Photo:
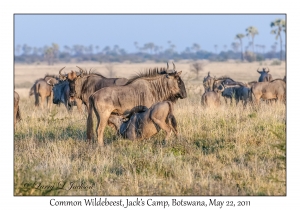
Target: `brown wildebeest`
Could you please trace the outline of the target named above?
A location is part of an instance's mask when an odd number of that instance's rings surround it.
[[[207,73],[209,74],[205,77],[204,77],[203,81],[203,85],[205,90],[204,92],[209,91],[213,91],[213,87],[215,79],[216,78],[214,78],[210,76],[210,72]]]
[[[80,99],[87,107],[88,109],[89,105],[89,101],[88,100],[90,95],[94,93],[96,91],[102,88],[112,86],[122,86],[124,85],[129,81],[125,78],[107,78],[102,75],[98,73],[89,73],[84,74],[84,70],[77,66],[80,70],[80,74],[73,71],[69,72],[71,73],[65,74],[63,75],[61,72],[65,67],[60,70],[59,73],[62,78],[67,80],[69,83],[69,89],[70,87],[69,94],[72,100],[73,98],[74,97]]]
[[[88,109],[87,128],[87,138],[89,142],[93,137],[93,122],[92,115],[94,109],[97,119],[97,133],[98,143],[100,146],[104,146],[103,137],[104,130],[111,114],[122,114],[126,111],[128,111],[137,106],[142,106],[151,107],[154,103],[166,100],[175,101],[179,98],[183,99],[187,97],[186,91],[184,83],[180,77],[182,71],[178,72],[175,71],[175,66],[173,63],[174,69],[173,73],[164,74],[160,74],[157,69],[151,69],[147,72],[141,74],[134,77],[124,86],[114,86],[101,89],[92,94],[89,99],[90,105]]]
[[[82,113],[82,101],[79,99],[75,97],[73,98],[75,99],[71,100],[69,94],[70,89],[69,86],[69,82],[65,80],[65,81],[60,80],[59,83],[55,84],[49,83],[49,81],[47,81],[48,84],[52,86],[53,96],[53,103],[56,104],[60,105],[60,103],[63,103],[68,111],[70,111],[75,103],[77,107],[79,112]]]
[[[58,83],[58,77],[57,77],[53,75],[47,75],[43,78],[41,78],[35,81],[34,85],[31,88],[29,94],[29,96],[34,95],[35,97],[35,106],[37,107],[41,106],[42,110],[43,108],[43,106],[46,98],[47,102],[48,108],[51,109],[52,105],[53,94],[52,87],[49,83],[53,85]],[[39,97],[41,97],[41,101],[40,103]]]
[[[267,72],[266,69],[266,68],[263,68],[262,72],[261,70],[260,72],[258,68],[257,71],[260,75],[259,80],[258,78],[258,82],[265,82],[269,81],[268,82],[272,81],[272,76],[273,75],[269,74],[270,69],[269,71],[269,67]]]
[[[172,102],[168,101],[164,101],[162,102],[158,102],[154,104],[148,109],[147,107],[143,107],[142,112],[136,113],[135,108],[126,116],[111,115],[108,120],[108,125],[112,125],[122,137],[132,140],[140,140],[148,138],[158,133],[161,129],[166,132],[166,136],[164,140],[168,140],[171,135],[171,130],[177,135],[177,123],[175,118],[173,114],[173,107]],[[125,116],[128,120],[124,122]]]
[[[21,120],[21,116],[19,107],[19,103],[20,99],[19,95],[15,90],[14,93],[14,126],[15,126],[17,121]]]
[[[221,94],[225,89],[223,85],[222,84],[220,85],[221,89],[217,88],[214,89],[214,91],[208,91],[203,94],[201,98],[201,104],[205,107],[219,107],[221,105],[221,101],[220,100]]]
[[[252,98],[257,105],[261,99],[268,100],[272,99],[276,99],[278,101],[285,102],[286,96],[286,84],[284,80],[280,79],[276,79],[269,82],[259,82],[255,84],[251,87],[252,97]]]

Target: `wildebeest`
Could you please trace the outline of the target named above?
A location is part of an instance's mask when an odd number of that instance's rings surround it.
[[[60,80],[59,83],[58,83],[54,85],[50,83],[47,83],[52,86],[53,94],[53,102],[54,104],[58,104],[63,103],[68,111],[70,111],[75,103],[77,107],[79,112],[82,113],[82,101],[79,99],[75,97],[74,98],[73,100],[70,99],[69,92],[70,90],[68,81],[64,81]]]
[[[227,85],[232,84],[237,82],[227,76],[221,76],[223,77],[215,78],[214,79],[213,86],[213,90],[216,90],[216,88],[221,88],[221,84],[224,84],[222,85],[226,88],[222,91],[222,97],[223,95],[226,105],[227,103],[227,99],[230,99],[230,103],[232,104],[232,100],[235,96],[235,87],[224,86],[225,85]]]
[[[272,80],[272,76],[273,75],[269,74],[270,69],[269,71],[269,67],[267,72],[266,69],[267,68],[263,68],[262,72],[261,70],[260,72],[258,68],[257,71],[260,75],[259,80],[258,78],[258,82],[266,82],[266,81],[270,82]]]
[[[228,82],[226,83],[222,83],[222,84],[225,88],[224,93],[226,90],[227,92],[231,91],[232,97],[234,97],[235,101],[236,101],[236,105],[238,104],[240,100],[243,101],[243,105],[246,106],[247,104],[251,99],[251,85],[242,83],[243,82]],[[227,91],[228,89],[230,91]],[[222,94],[223,96],[223,93]]]
[[[125,86],[114,86],[101,89],[92,94],[89,99],[90,105],[88,109],[87,128],[87,137],[88,141],[91,141],[93,134],[93,124],[92,113],[95,112],[97,119],[97,133],[98,143],[101,147],[104,145],[103,138],[104,129],[111,114],[122,114],[126,111],[128,111],[137,106],[142,106],[151,107],[154,103],[167,100],[175,101],[179,98],[183,99],[187,97],[186,91],[184,83],[180,77],[182,71],[178,72],[175,71],[175,64],[174,67],[174,73],[160,74],[157,69],[153,69],[131,78]]]
[[[221,101],[220,100],[221,94],[225,89],[223,85],[222,84],[220,85],[221,89],[217,88],[214,89],[214,91],[207,91],[202,95],[201,100],[201,104],[205,107],[219,107],[221,105]]]
[[[29,94],[29,96],[34,95],[35,97],[35,105],[36,107],[41,106],[42,110],[43,108],[43,106],[46,98],[48,107],[50,110],[52,106],[53,93],[52,88],[52,86],[48,84],[50,84],[54,85],[58,83],[58,77],[57,77],[53,75],[47,75],[43,78],[41,78],[35,81],[34,85],[31,88]],[[39,97],[41,97],[41,101],[40,103]]]
[[[21,117],[19,105],[20,98],[18,93],[15,91],[14,92],[14,126],[15,126],[17,121],[21,120]]]
[[[209,74],[205,77],[204,77],[203,81],[203,85],[206,93],[207,90],[208,91],[213,91],[213,87],[215,79],[215,78],[210,76],[210,72],[207,73]]]
[[[286,98],[286,84],[284,80],[280,79],[276,79],[269,82],[259,82],[255,84],[251,87],[252,97],[255,103],[258,104],[260,100],[261,99],[268,100],[272,99],[276,99],[278,101],[284,102]]]
[[[102,75],[98,73],[92,73],[84,74],[84,70],[77,66],[80,70],[80,74],[73,71],[69,72],[71,73],[65,74],[63,75],[61,72],[65,67],[60,70],[59,73],[62,78],[68,80],[70,89],[69,94],[71,98],[75,97],[76,98],[81,99],[88,109],[89,103],[88,99],[91,94],[100,89],[105,87],[114,86],[120,86],[124,85],[129,81],[125,78],[107,78]]]
[[[159,102],[154,104],[148,109],[147,107],[143,107],[144,109],[140,112],[136,113],[136,110],[131,110],[126,117],[128,120],[124,122],[124,116],[111,115],[108,120],[108,125],[112,125],[122,137],[132,140],[140,140],[144,139],[149,138],[157,133],[162,129],[166,132],[166,136],[164,140],[168,140],[171,135],[172,130],[177,136],[177,123],[175,118],[173,114],[173,107],[172,102],[168,101]]]

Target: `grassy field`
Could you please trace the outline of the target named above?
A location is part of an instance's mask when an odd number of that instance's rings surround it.
[[[86,144],[86,114],[81,116],[75,108],[71,114],[67,113],[65,107],[53,106],[52,111],[34,109],[34,99],[28,97],[29,89],[36,78],[43,77],[46,73],[57,74],[59,69],[66,65],[66,72],[76,69],[76,65],[88,69],[93,68],[107,76],[106,64],[91,63],[75,64],[58,64],[54,66],[40,65],[15,65],[15,87],[21,98],[20,107],[23,120],[16,125],[14,136],[14,195],[286,195],[286,106],[282,104],[271,106],[263,104],[258,108],[224,105],[217,109],[204,109],[201,105],[202,80],[209,70],[212,75],[218,76],[227,75],[238,81],[250,81],[257,80],[259,76],[256,69],[269,66],[273,78],[282,78],[285,74],[285,64],[271,66],[270,62],[256,63],[238,63],[232,62],[208,63],[200,74],[199,80],[195,79],[195,74],[190,72],[190,62],[184,61],[176,63],[176,70],[183,70],[183,77],[188,94],[186,99],[178,101],[174,106],[174,114],[177,120],[179,133],[179,139],[173,135],[167,145],[161,146],[160,141],[166,136],[162,131],[152,138],[141,141],[132,141],[119,138],[111,128],[107,127],[104,136],[107,145],[102,148],[95,145]],[[114,74],[118,77],[128,77],[144,69],[156,67],[165,67],[165,63],[146,63],[136,64],[124,63],[114,65]]]

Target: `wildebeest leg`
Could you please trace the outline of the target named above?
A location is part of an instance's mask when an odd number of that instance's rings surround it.
[[[45,101],[45,97],[43,96],[41,96],[41,101],[40,105],[42,109],[43,109],[43,108]]]
[[[237,96],[235,99],[236,103],[236,107],[237,106],[239,102],[239,98]]]
[[[99,113],[95,111],[95,112],[97,119],[97,129],[96,127],[97,133],[98,145],[100,146],[104,146],[104,139],[103,141],[104,131],[106,126],[110,115],[112,113],[105,111],[107,112],[103,112]]]
[[[228,102],[227,103],[227,98],[225,96],[224,98],[226,106]]]
[[[168,140],[171,135],[171,132],[172,130],[165,122],[158,119],[152,116],[150,116],[151,120],[156,124],[162,129],[166,131],[167,134],[166,135],[165,140]]]
[[[15,106],[14,109],[14,127],[15,127],[17,119],[18,106]]]
[[[83,114],[82,105],[82,101],[78,99],[75,99],[77,106],[77,108],[80,114]]]
[[[39,97],[40,97],[38,93],[36,93],[35,96],[35,106],[38,107],[39,107],[40,102],[39,101]]]
[[[48,103],[49,107],[50,112],[52,108],[53,98],[53,93],[52,91],[49,97]]]

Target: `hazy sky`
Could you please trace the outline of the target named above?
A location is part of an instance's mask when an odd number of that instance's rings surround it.
[[[40,47],[54,43],[58,43],[61,49],[66,45],[71,46],[78,44],[87,46],[91,44],[95,46],[98,45],[101,50],[106,46],[113,47],[115,44],[129,52],[137,51],[134,45],[135,40],[141,47],[146,43],[151,42],[166,49],[170,40],[176,46],[175,50],[181,52],[194,43],[198,43],[203,50],[211,51],[215,51],[214,45],[218,45],[218,51],[224,50],[224,45],[227,45],[227,50],[231,48],[231,43],[238,40],[233,39],[237,33],[246,33],[245,29],[250,26],[256,27],[259,33],[255,38],[254,43],[266,46],[265,51],[269,51],[276,40],[274,35],[270,34],[271,28],[269,24],[277,18],[286,19],[285,15],[212,15],[187,14],[185,15],[126,15],[115,14],[107,15],[96,14],[90,15],[55,15],[22,15],[15,14],[14,18],[15,38],[15,46],[26,44],[33,47]],[[244,37],[244,46],[248,45],[250,38]],[[285,44],[285,35],[283,43]],[[279,44],[277,49],[279,50]]]

